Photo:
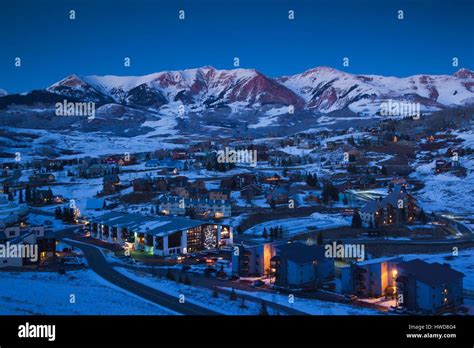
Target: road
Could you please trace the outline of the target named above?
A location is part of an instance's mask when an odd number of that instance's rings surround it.
[[[181,314],[190,315],[219,315],[219,313],[210,310],[187,302],[183,303],[179,303],[178,298],[159,291],[150,287],[144,285],[129,278],[114,270],[97,247],[74,241],[70,239],[66,242],[82,250],[90,268],[103,278],[117,286],[136,295]]]
[[[118,266],[133,270],[137,270],[135,266],[118,263],[111,263],[106,260],[103,254],[95,245],[91,245],[83,241],[78,241],[79,237],[71,233],[71,229],[65,229],[58,233],[58,238],[66,238],[65,243],[70,244],[82,250],[90,268],[99,275],[108,281],[124,289],[137,295],[181,314],[192,315],[219,315],[221,314],[194,304],[180,304],[177,297],[169,295],[135,281],[116,271],[113,267]],[[215,286],[219,293],[228,294],[230,291],[218,287],[232,287],[243,290],[249,291],[249,285],[234,283],[231,284],[227,281],[211,277],[206,277],[185,273],[193,285],[213,289]],[[308,315],[305,313],[295,309],[266,301],[268,306],[281,313],[293,315]],[[165,276],[167,269],[154,267],[140,267],[139,271],[155,274],[160,273],[161,276]],[[262,301],[252,296],[242,295],[238,297],[245,297],[246,301],[258,303]],[[180,271],[175,269],[169,269],[174,273],[175,277],[181,276]],[[263,289],[257,289],[260,291],[266,291]],[[255,291],[252,287],[250,291]]]

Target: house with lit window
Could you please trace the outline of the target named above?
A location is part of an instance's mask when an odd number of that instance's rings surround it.
[[[199,199],[187,198],[176,196],[167,195],[160,198],[160,202],[159,209],[162,214],[177,216],[187,216],[200,215],[204,217],[214,218],[231,217],[231,204],[229,200],[223,200],[203,198]]]
[[[397,267],[398,273],[396,280],[396,288],[399,305],[406,307],[409,311],[420,312],[424,314],[434,314],[458,307],[463,303],[463,282],[464,274],[451,268],[448,264],[430,263],[417,259],[409,261],[400,263]]]
[[[55,181],[55,177],[53,174],[49,173],[37,173],[30,176],[29,177],[29,182],[33,184],[37,184],[39,185],[43,184],[47,184]]]
[[[8,256],[0,255],[0,268],[9,267],[19,267],[36,264],[47,258],[55,255],[56,249],[56,239],[51,229],[40,225],[36,226],[35,225],[24,227],[17,225],[0,230],[0,244],[9,248],[13,246],[27,250],[31,247],[37,248],[37,253],[34,260],[31,258],[32,254],[26,257],[22,257],[9,255]]]
[[[265,243],[261,244],[249,245],[245,244],[235,245],[232,254],[232,273],[241,277],[258,276],[262,276],[271,274],[271,258],[276,254],[275,247],[276,243]]]
[[[153,255],[162,256],[191,253],[203,250],[214,249],[224,245],[232,244],[232,230],[230,226],[185,218],[168,216],[148,216],[117,212],[110,212],[91,220],[89,226],[91,236],[107,242],[124,245],[134,250],[138,250]]]
[[[120,190],[120,186],[121,184],[119,176],[116,174],[108,174],[103,177],[103,191],[102,191],[104,195],[109,195],[114,194]]]
[[[351,264],[340,268],[341,286],[342,293],[352,294],[362,298],[377,297],[395,293],[395,281],[397,274],[397,265],[403,261],[402,257],[392,257],[388,258],[380,258],[368,260]]]
[[[401,225],[414,222],[420,210],[414,197],[407,192],[405,187],[403,186],[396,185],[390,193],[383,198],[375,199],[368,202],[359,212],[363,225],[367,227],[376,227],[384,225]]]

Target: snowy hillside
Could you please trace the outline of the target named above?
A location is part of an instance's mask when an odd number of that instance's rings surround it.
[[[421,103],[424,107],[437,107],[470,104],[474,103],[474,80],[470,71],[466,69],[460,69],[454,76],[444,75],[417,75],[405,78],[389,77],[374,75],[355,75],[343,72],[327,67],[318,67],[300,74],[279,78],[278,81],[297,93],[304,99],[307,107],[326,112],[337,110],[347,107],[356,112],[363,111],[364,107],[369,108],[371,103],[378,107],[383,100],[392,99],[403,99]]]
[[[136,104],[136,100],[149,101],[142,106],[157,106],[178,101],[187,105],[198,104],[210,107],[225,103],[229,104],[242,101],[248,105],[277,104],[287,104],[300,105],[303,101],[294,93],[275,81],[254,70],[247,69],[217,70],[211,67],[203,67],[203,68],[163,72],[142,76],[92,76],[82,77],[71,75],[49,87],[48,91],[60,94],[78,95],[91,93],[92,97],[97,98],[97,93],[103,98],[111,98],[118,102],[124,102],[128,104]]]
[[[376,113],[380,107],[380,103],[389,99],[419,102],[424,110],[434,110],[450,106],[474,104],[474,72],[463,68],[452,75],[417,75],[403,78],[372,75],[355,75],[327,67],[317,67],[299,74],[272,79],[253,69],[218,70],[212,67],[160,72],[142,76],[84,76],[71,75],[47,88],[49,92],[74,97],[106,102],[115,102],[135,106],[158,108],[166,104],[178,103],[198,109],[228,106],[234,111],[235,105],[257,109],[267,104],[274,105],[293,105],[297,109],[307,109],[326,113],[348,107],[353,111],[363,113]]]

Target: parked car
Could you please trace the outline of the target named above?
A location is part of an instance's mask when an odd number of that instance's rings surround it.
[[[399,306],[395,309],[395,313],[399,314],[403,314],[407,312],[407,308],[405,307]]]
[[[207,259],[204,257],[199,257],[195,259],[196,262],[200,264],[206,263]]]
[[[215,262],[215,260],[213,258],[209,257],[205,257],[204,260],[205,258],[205,263],[210,264],[214,264]]]
[[[191,269],[192,268],[188,265],[182,265],[181,269],[183,270],[181,271],[187,271]]]
[[[138,264],[138,262],[134,259],[131,257],[125,257],[124,261],[127,263],[135,265],[136,264]]]
[[[173,255],[169,257],[170,260],[177,261],[181,261],[183,260],[183,256],[179,255]]]
[[[330,291],[335,291],[336,289],[336,285],[333,283],[324,283],[326,284],[322,284],[321,287],[323,290]]]
[[[216,261],[215,266],[218,268],[222,267],[225,268],[229,268],[231,264],[229,260],[226,260],[220,259]]]
[[[209,276],[213,273],[216,273],[216,269],[212,268],[213,267],[209,267],[204,270],[204,275]]]
[[[69,257],[67,256],[63,258],[63,262],[64,264],[75,265],[80,265],[83,263],[76,257]]]
[[[266,284],[264,282],[260,280],[257,280],[253,282],[251,286],[254,287],[261,287]]]
[[[357,300],[357,296],[351,294],[348,294],[344,295],[344,301],[348,302],[352,302]]]
[[[235,275],[231,275],[228,279],[228,280],[233,281],[239,280],[240,278],[239,276]]]

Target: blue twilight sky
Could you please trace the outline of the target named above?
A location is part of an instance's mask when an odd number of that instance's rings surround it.
[[[255,68],[270,76],[295,74],[316,66],[325,65],[350,72],[402,76],[424,73],[435,74],[450,74],[457,70],[451,63],[452,57],[459,57],[459,66],[474,69],[474,0],[135,0],[2,0],[0,6],[0,87],[10,92],[19,92],[47,86],[72,73],[83,75],[96,74],[141,75],[164,70],[192,68],[207,65],[223,69],[233,68],[233,58],[239,56],[242,68]],[[125,56],[131,57],[132,66],[126,69],[122,63]],[[14,68],[14,57],[22,57],[22,68]],[[177,15],[180,9],[186,10],[186,20],[180,21]],[[350,67],[342,67],[342,57],[350,57]],[[295,21],[289,21],[287,16],[290,9],[295,10]],[[69,9],[76,10],[76,21],[69,20]],[[404,21],[397,20],[398,9],[404,10]]]

